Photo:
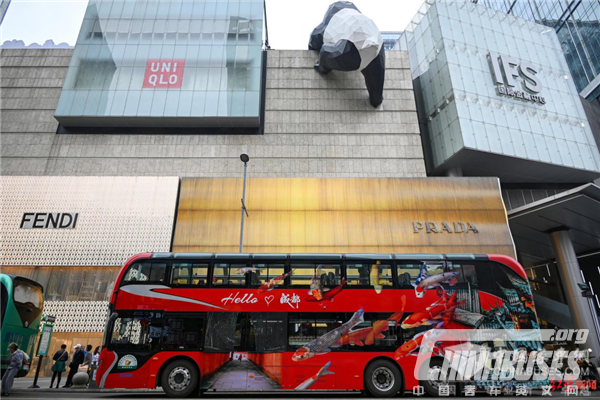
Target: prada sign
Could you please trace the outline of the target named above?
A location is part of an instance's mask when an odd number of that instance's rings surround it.
[[[79,213],[24,213],[21,221],[20,228],[23,229],[72,229],[76,227],[76,225]]]
[[[414,221],[413,226],[414,233],[426,232],[427,233],[470,233],[468,232],[476,233],[480,232],[472,222],[452,222],[454,223],[442,222],[439,226],[437,222],[426,221]]]
[[[490,60],[495,82],[498,86],[498,94],[513,97],[542,104],[546,104],[546,99],[539,94],[544,87],[537,76],[538,69],[530,63],[521,61],[520,65],[517,60],[511,57],[490,52],[488,56]],[[515,78],[520,78],[523,80],[524,87],[526,91],[516,89],[517,83]]]

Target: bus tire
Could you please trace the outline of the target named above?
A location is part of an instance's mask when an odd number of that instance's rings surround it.
[[[431,373],[436,373],[445,377],[445,373],[442,371],[444,362],[442,358],[431,358],[428,367],[427,364],[423,364],[422,368],[429,368],[424,372],[428,375]],[[434,397],[440,397],[440,391],[439,387],[441,382],[432,380],[425,380],[420,382],[424,389],[427,394]],[[453,383],[447,383],[450,387],[449,391],[452,391],[452,385],[456,393],[457,386]]]
[[[161,385],[165,393],[172,398],[183,398],[191,396],[199,383],[197,369],[189,360],[176,360],[167,365],[161,376]]]
[[[369,395],[380,398],[389,398],[397,395],[402,387],[402,376],[396,365],[391,361],[379,359],[368,365],[365,371],[365,388]]]

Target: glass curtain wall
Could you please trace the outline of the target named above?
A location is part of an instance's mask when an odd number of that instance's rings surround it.
[[[581,1],[563,0],[479,0],[478,3],[549,27],[555,30],[558,36],[576,86],[579,92],[583,91],[600,73],[600,1],[596,0]],[[592,100],[600,95],[600,90],[595,90],[587,96],[588,100]]]
[[[195,120],[189,126],[206,125],[223,126],[222,117],[251,117],[258,126],[262,59],[261,54],[264,2],[260,0],[223,0],[215,1],[193,0],[91,0],[88,5],[56,112],[57,119],[64,125],[100,125],[98,117],[110,117],[113,121],[108,125],[119,126],[117,118],[127,122],[125,126],[147,126],[149,117],[161,117],[151,122],[151,127],[163,121],[177,121],[178,126],[185,126],[187,121]]]

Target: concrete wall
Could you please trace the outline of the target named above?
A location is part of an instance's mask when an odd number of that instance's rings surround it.
[[[246,150],[252,157],[249,173],[257,177],[425,177],[425,171],[407,52],[388,52],[384,103],[378,110],[368,105],[368,96],[361,73],[332,73],[324,77],[314,71],[315,51],[269,51],[268,58],[265,127],[265,135],[129,135],[93,134],[56,135],[57,123],[53,115],[73,50],[3,50],[0,54],[2,64],[1,73],[2,148],[1,173],[5,175],[170,175],[204,177],[238,177],[242,171],[238,155]]]

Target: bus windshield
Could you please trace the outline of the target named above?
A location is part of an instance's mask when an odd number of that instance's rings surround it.
[[[43,296],[41,287],[33,282],[22,278],[16,277],[13,281],[13,301],[22,320],[25,326],[30,325],[33,321],[39,317],[42,311],[43,300]]]

